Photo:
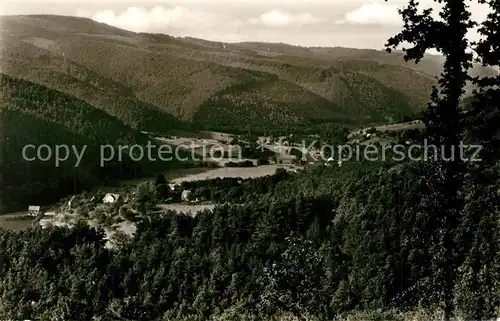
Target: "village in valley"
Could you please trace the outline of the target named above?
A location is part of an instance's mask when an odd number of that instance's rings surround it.
[[[21,229],[32,224],[37,224],[43,228],[56,227],[67,227],[71,228],[80,223],[84,223],[94,227],[102,227],[106,234],[107,246],[111,248],[116,240],[124,241],[133,237],[136,231],[136,223],[152,215],[164,215],[171,213],[190,215],[195,215],[200,212],[213,209],[216,204],[206,195],[201,195],[196,183],[216,179],[222,180],[232,178],[240,185],[244,180],[258,177],[274,175],[279,168],[290,173],[297,173],[299,169],[297,156],[290,155],[291,148],[278,149],[276,153],[269,151],[275,147],[266,144],[267,152],[250,155],[247,159],[237,153],[228,157],[219,157],[218,164],[211,158],[207,161],[215,164],[208,168],[186,170],[186,174],[167,182],[163,173],[159,173],[156,178],[144,178],[130,182],[125,181],[116,186],[106,186],[101,189],[96,189],[76,195],[69,196],[52,205],[42,206],[35,204],[29,206],[26,212],[22,212],[3,215],[2,225],[7,226],[12,225],[14,229]],[[221,146],[227,150],[231,150],[229,142],[222,139],[199,139],[176,137],[152,137],[163,144],[193,146],[198,154],[216,145]],[[257,152],[254,145],[252,152]],[[266,156],[265,161],[261,155]]]
[[[173,176],[168,173],[159,173],[157,177],[122,182],[117,186],[106,186],[76,195],[69,196],[50,206],[30,205],[25,212],[3,215],[2,225],[16,229],[21,229],[31,224],[37,224],[43,228],[56,227],[73,227],[80,223],[103,229],[106,235],[107,247],[112,248],[116,242],[124,242],[133,238],[136,231],[136,223],[153,215],[195,215],[204,211],[210,211],[216,206],[221,204],[220,200],[215,201],[210,188],[204,188],[205,182],[217,190],[217,184],[227,181],[234,185],[241,185],[246,181],[265,176],[276,176],[280,171],[291,175],[297,174],[305,168],[319,166],[342,166],[342,161],[337,155],[325,154],[325,143],[313,143],[305,144],[305,142],[317,142],[318,136],[308,136],[300,144],[300,139],[291,136],[271,137],[257,137],[254,143],[223,133],[210,132],[209,138],[173,136],[167,137],[148,133],[155,142],[183,148],[188,152],[191,147],[199,157],[211,150],[203,160],[204,165],[209,164],[208,168],[188,169],[183,174],[179,169]],[[414,122],[359,129],[347,134],[349,145],[389,144],[399,140],[404,142],[413,131],[420,131],[422,124],[419,120]],[[214,145],[219,152],[213,153]]]
[[[123,188],[112,193],[103,193],[99,191],[95,193],[84,193],[68,197],[51,206],[28,206],[28,216],[32,217],[32,222],[39,224],[42,228],[57,227],[66,227],[71,228],[82,222],[92,227],[102,227],[108,241],[106,246],[111,248],[117,239],[123,241],[134,236],[137,222],[151,215],[163,215],[175,209],[180,210],[183,214],[194,215],[200,210],[213,208],[214,204],[208,204],[195,197],[192,191],[187,189],[181,190],[181,185],[175,184],[166,184],[169,196],[165,199],[156,199],[157,191],[163,187],[146,182],[140,184],[135,188]],[[176,205],[181,207],[176,209]]]

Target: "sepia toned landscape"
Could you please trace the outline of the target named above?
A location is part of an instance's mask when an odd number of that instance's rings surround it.
[[[500,162],[500,44],[500,1],[488,0],[394,1],[235,3],[193,1],[180,4],[71,3],[3,3],[1,12],[0,99],[0,320],[180,320],[308,320],[357,321],[498,320],[500,316]],[[344,45],[357,42],[357,48]]]

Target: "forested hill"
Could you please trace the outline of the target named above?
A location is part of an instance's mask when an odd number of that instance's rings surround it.
[[[138,140],[142,136],[140,132],[124,124],[118,119],[84,102],[64,93],[24,80],[0,74],[1,95],[2,109],[15,112],[21,115],[30,115],[36,118],[64,126],[67,130],[84,137],[88,142],[115,143]],[[24,126],[17,126],[17,132],[6,132],[8,138],[17,137],[26,138],[28,128]],[[62,135],[52,136],[52,139],[65,139]]]
[[[118,119],[90,105],[71,96],[43,86],[20,79],[15,79],[5,75],[0,75],[0,83],[2,90],[0,95],[1,153],[0,167],[2,192],[0,205],[9,208],[24,208],[27,202],[41,203],[45,204],[90,185],[103,178],[102,174],[105,170],[107,176],[120,177],[120,172],[110,166],[105,169],[99,168],[99,159],[100,145],[109,144],[146,144],[147,137],[123,123]],[[58,168],[54,162],[55,145],[67,145],[71,149],[75,146],[79,151],[87,145],[84,157],[78,167],[74,167],[77,160],[72,152],[67,159]],[[48,145],[52,150],[52,159],[45,161],[38,160],[32,161],[23,160],[23,147],[29,144],[37,146]],[[125,161],[120,170],[124,176],[128,166]],[[30,150],[29,158],[33,157],[36,152]]]
[[[46,15],[1,16],[3,51],[1,63],[4,73],[36,82],[72,95],[91,104],[116,117],[132,127],[149,131],[161,131],[187,125],[179,120],[195,123],[200,128],[233,131],[249,130],[262,131],[279,128],[284,123],[287,131],[313,127],[324,122],[352,126],[376,124],[402,120],[419,112],[428,100],[430,89],[441,69],[442,59],[436,56],[427,57],[419,64],[405,63],[401,52],[390,54],[381,51],[340,48],[308,48],[279,44],[253,43],[226,44],[191,38],[176,38],[161,34],[134,33],[82,18]],[[489,70],[476,67],[475,73],[488,74]]]

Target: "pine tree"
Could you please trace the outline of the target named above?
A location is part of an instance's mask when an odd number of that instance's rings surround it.
[[[500,119],[500,89],[494,86],[500,84],[500,76],[490,77],[475,78],[474,82],[478,88],[474,93],[474,97],[466,104],[465,117],[466,137],[470,144],[480,145],[481,149],[478,158],[482,161],[469,163],[467,178],[463,193],[466,201],[462,215],[463,221],[459,234],[466,258],[460,269],[460,276],[456,287],[457,305],[461,308],[462,316],[467,319],[487,319],[495,316],[495,310],[500,304],[499,300],[498,285],[500,281],[499,269],[500,261],[500,251],[498,213],[500,213],[500,199],[498,193],[498,186],[500,179],[497,163],[500,157],[500,130],[498,126]],[[486,20],[480,25],[479,32],[482,38],[475,47],[479,62],[486,66],[496,67],[500,66],[500,0],[490,0],[478,2],[488,4],[491,10]]]
[[[155,186],[167,184],[166,183],[165,177],[163,173],[159,173],[156,178]]]
[[[439,15],[440,19],[433,18],[433,9],[428,8],[420,12],[418,1],[410,0],[407,6],[399,11],[404,21],[403,31],[388,40],[386,47],[389,52],[405,42],[411,43],[412,47],[404,50],[406,60],[414,60],[417,64],[429,49],[436,49],[444,55],[445,61],[443,70],[437,87],[434,87],[428,109],[424,114],[424,122],[426,126],[426,135],[429,143],[437,145],[441,157],[436,161],[428,161],[423,165],[424,174],[428,188],[422,194],[421,211],[429,218],[427,228],[432,231],[429,243],[429,250],[432,258],[428,277],[422,284],[419,295],[432,306],[442,308],[444,312],[444,319],[448,321],[453,311],[453,289],[461,256],[454,236],[460,220],[461,203],[459,194],[462,184],[464,165],[460,157],[459,147],[462,139],[462,126],[460,104],[466,83],[469,79],[468,71],[472,66],[472,54],[467,50],[470,44],[467,38],[467,32],[476,25],[471,20],[466,0],[434,0],[442,5]]]
[[[168,190],[167,183],[165,179],[165,177],[163,173],[159,173],[157,176],[155,184],[156,194],[156,198],[159,199],[164,199],[168,197]]]
[[[467,111],[467,125],[469,133],[477,143],[483,147],[481,158],[483,166],[493,165],[496,160],[500,158],[500,138],[498,124],[500,121],[500,91],[498,87],[500,84],[500,75],[490,77],[475,77],[474,82],[478,88],[474,93],[474,98],[471,102]],[[488,66],[499,69],[500,65],[500,0],[478,0],[483,4],[487,3],[491,10],[487,18],[480,26],[478,31],[482,38],[476,45],[475,50],[479,60],[484,66]]]

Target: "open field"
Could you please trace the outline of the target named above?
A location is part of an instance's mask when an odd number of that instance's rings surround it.
[[[356,136],[366,134],[369,129],[374,128],[378,131],[384,132],[388,132],[401,131],[413,129],[424,129],[425,127],[424,123],[420,121],[413,121],[409,122],[405,122],[378,126],[364,128],[355,130],[349,133],[347,137],[349,139],[353,138]]]
[[[414,122],[409,122],[393,124],[377,126],[375,126],[375,129],[381,131],[397,131],[413,129],[424,129],[425,127],[424,123],[420,121],[412,121]]]
[[[273,175],[277,169],[281,168],[285,168],[288,166],[276,164],[271,165],[266,165],[254,167],[243,168],[231,167],[212,169],[203,173],[192,174],[177,178],[170,181],[173,183],[180,183],[186,181],[191,181],[204,180],[218,178],[234,177],[235,178],[240,177],[244,179],[247,178],[251,178],[260,177],[268,175]]]
[[[17,213],[13,213],[2,215],[0,215],[0,227],[3,228],[16,231],[21,230],[27,227],[32,223],[33,219],[28,219],[26,218],[27,214],[27,212],[15,212]],[[23,217],[22,219],[18,219],[19,217]]]
[[[166,171],[164,174],[167,181],[174,184],[186,181],[206,180],[208,179],[232,177],[251,178],[259,177],[274,174],[278,168],[287,168],[287,165],[274,164],[270,165],[266,165],[253,167],[232,167],[210,168],[198,168],[178,169],[170,171]],[[134,186],[143,182],[154,181],[156,177],[145,177],[141,178],[128,180],[120,180],[120,186],[96,187],[92,190],[95,191],[100,190],[104,192],[111,192],[115,190],[119,187],[128,186]]]
[[[187,168],[185,169],[167,170],[164,174],[167,181],[170,181],[184,177],[188,175],[196,175],[205,173],[209,171],[214,170],[209,168]],[[120,186],[133,186],[137,185],[141,183],[155,180],[155,177],[142,177],[142,178],[123,180],[120,181]],[[111,186],[109,187],[97,187],[93,189],[93,190],[112,191],[116,189],[116,187]]]
[[[168,138],[158,137],[153,138],[158,144],[168,144],[174,148],[180,146],[184,151],[188,152],[195,157],[206,156],[202,159],[205,161],[210,161],[218,163],[221,167],[225,166],[227,162],[236,162],[251,161],[256,165],[257,161],[242,157],[242,148],[238,145],[232,145],[228,143],[235,137],[229,133],[215,132],[201,132],[199,136],[193,135],[177,136]],[[279,143],[266,143],[267,137],[262,136],[258,138],[258,146],[266,148],[275,153],[277,161],[281,161],[285,163],[290,163],[296,157],[289,154],[294,147],[304,152],[306,152],[300,145],[294,146],[286,144],[287,137],[279,137]],[[222,159],[219,157],[211,157],[214,152],[221,151],[230,155],[230,158]]]

